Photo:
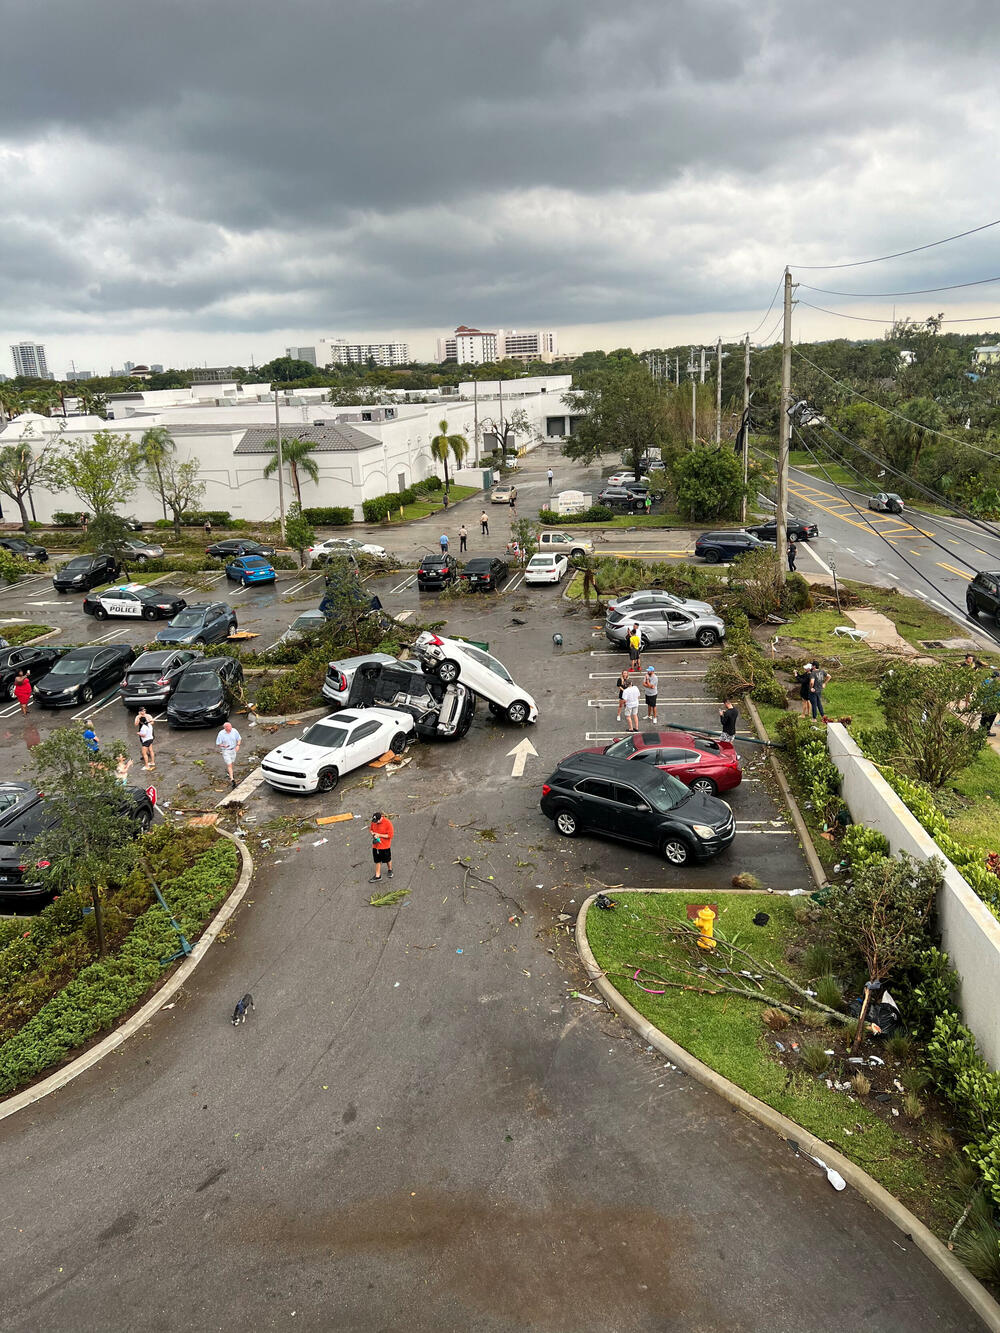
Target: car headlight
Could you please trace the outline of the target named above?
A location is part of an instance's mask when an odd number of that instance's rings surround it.
[[[692,826],[694,832],[702,839],[710,839],[716,836],[713,828],[707,825],[701,824],[696,824]]]

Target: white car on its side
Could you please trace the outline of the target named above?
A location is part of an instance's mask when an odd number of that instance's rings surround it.
[[[524,582],[528,584],[559,583],[568,569],[568,558],[563,555],[540,553],[532,556],[525,570]]]
[[[311,561],[335,555],[366,555],[384,559],[387,555],[386,549],[380,545],[362,542],[354,538],[330,538],[318,542],[306,550],[307,561]]]
[[[473,644],[458,640],[441,637],[429,631],[424,631],[416,639],[413,649],[422,662],[444,682],[449,684],[459,680],[486,701],[494,716],[505,717],[513,723],[535,722],[539,713],[532,695],[514,682],[506,668],[489,653]]]
[[[345,774],[378,758],[390,751],[399,755],[414,734],[415,722],[411,715],[400,710],[381,708],[367,708],[356,711],[346,710],[322,718],[306,728],[301,737],[283,743],[266,755],[261,766],[265,782],[277,790],[303,793],[332,791]]]

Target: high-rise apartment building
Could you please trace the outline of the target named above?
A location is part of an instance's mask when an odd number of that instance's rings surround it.
[[[497,334],[498,352],[501,359],[512,359],[524,361],[536,361],[551,362],[557,352],[557,334],[554,330],[523,332],[500,329]]]
[[[455,362],[459,364],[481,364],[495,362],[498,358],[498,347],[497,334],[493,332],[485,332],[466,326],[459,326],[454,333],[438,340],[438,361],[443,362]]]
[[[406,365],[410,360],[408,343],[398,342],[371,344],[350,344],[344,339],[320,339],[316,346],[317,364],[324,367],[334,365],[367,365],[373,363],[378,366],[387,367]]]
[[[45,349],[44,345],[29,340],[25,340],[19,343],[10,346],[16,376],[47,379],[53,378],[48,369]]]
[[[317,366],[317,351],[315,346],[301,346],[299,347],[286,347],[285,352],[285,357],[295,360],[299,360],[307,362],[313,366]]]

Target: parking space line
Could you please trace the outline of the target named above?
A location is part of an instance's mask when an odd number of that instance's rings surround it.
[[[416,579],[416,573],[410,575],[396,586],[389,590],[390,596],[401,593],[412,586]]]
[[[524,577],[523,571],[520,574],[516,576],[514,582],[510,583],[504,590],[505,593],[513,592],[515,590],[523,583]]]
[[[19,703],[16,702],[7,708],[0,711],[0,718],[4,718],[12,716],[19,711],[20,707]]]
[[[403,622],[410,618],[414,613],[412,609],[407,609],[392,617],[398,622]]]
[[[284,597],[288,597],[301,590],[304,584],[300,584],[294,585],[282,594]]]
[[[71,720],[77,720],[88,718],[110,706],[117,702],[120,697],[117,690],[102,701],[94,702],[86,706],[76,713],[71,715]]]
[[[699,706],[712,706],[714,701],[707,698],[695,698],[690,696],[674,698],[658,696],[658,705]],[[619,701],[615,699],[589,699],[587,703],[588,707],[600,708],[609,707],[618,707]]]
[[[230,804],[242,801],[256,790],[264,781],[263,769],[258,766],[237,787],[233,789],[216,804],[216,808],[224,807]]]

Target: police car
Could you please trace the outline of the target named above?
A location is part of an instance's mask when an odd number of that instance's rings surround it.
[[[141,618],[147,620],[173,616],[185,608],[187,604],[184,598],[172,590],[133,583],[128,583],[89,594],[82,603],[84,612],[100,620],[110,618]]]

